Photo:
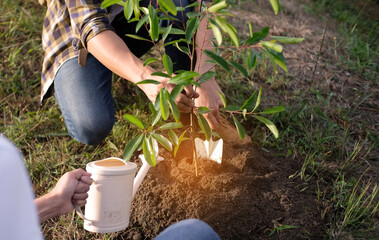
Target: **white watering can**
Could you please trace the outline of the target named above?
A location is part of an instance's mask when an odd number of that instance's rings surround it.
[[[114,232],[122,230],[128,227],[129,221],[131,202],[134,196],[151,166],[145,160],[144,155],[139,156],[143,163],[136,177],[134,178],[137,167],[135,163],[129,162],[125,163],[123,159],[113,157],[91,162],[86,165],[86,171],[92,174],[93,182],[88,192],[87,202],[85,206],[85,216],[81,211],[80,207],[76,207],[77,214],[84,220],[84,229],[91,232],[104,233]],[[158,155],[157,164],[164,159]]]

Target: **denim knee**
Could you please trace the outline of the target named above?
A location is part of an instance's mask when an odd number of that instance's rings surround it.
[[[111,93],[112,78],[112,73],[96,59],[90,54],[87,55],[87,64],[85,68],[81,67],[77,62],[77,58],[70,59],[63,64],[56,74],[54,82],[55,96],[62,113],[69,134],[77,141],[90,145],[98,144],[105,139],[110,132],[115,122],[115,112],[113,100]]]
[[[197,219],[186,219],[188,220],[183,220],[170,226],[157,236],[154,240],[172,240],[176,239],[187,240],[220,240],[220,238],[216,232],[205,222]]]
[[[86,117],[86,119],[78,119],[71,124],[66,124],[68,129],[69,134],[76,140],[82,143],[89,145],[96,145],[101,143],[110,133],[113,127],[115,120],[114,113],[106,113],[102,112],[100,117],[98,116],[91,118]]]

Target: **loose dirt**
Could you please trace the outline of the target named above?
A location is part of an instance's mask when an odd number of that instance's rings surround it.
[[[283,230],[278,234],[274,234],[270,239],[298,239],[302,237],[310,237],[314,239],[321,239],[325,230],[321,221],[319,204],[313,190],[313,186],[307,185],[300,179],[291,177],[301,166],[302,160],[279,157],[255,148],[253,145],[239,146],[224,145],[224,158],[222,164],[204,159],[198,159],[198,177],[195,176],[195,170],[191,152],[191,141],[183,143],[180,156],[172,159],[169,154],[164,154],[165,160],[156,167],[151,169],[133,200],[129,229],[114,236],[120,239],[151,239],[168,226],[178,221],[189,218],[196,218],[207,222],[220,235],[221,239],[267,239],[271,231],[282,224],[295,226],[296,228]]]

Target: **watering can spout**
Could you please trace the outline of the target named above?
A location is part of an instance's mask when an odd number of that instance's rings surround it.
[[[132,200],[133,199],[137,191],[150,168],[151,167],[150,164],[148,164],[143,155],[140,155],[139,158],[141,159],[142,163],[142,165],[137,175],[134,180],[132,196]],[[157,164],[165,159],[159,155],[156,161],[156,165]]]

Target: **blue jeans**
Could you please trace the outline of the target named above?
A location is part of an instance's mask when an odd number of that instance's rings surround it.
[[[220,240],[220,238],[217,234],[209,225],[204,222],[200,220],[194,219],[186,219],[188,220],[183,220],[170,226],[158,235],[154,240],[179,240],[177,239],[184,240]]]
[[[89,53],[87,57],[86,67],[79,66],[77,58],[70,59],[61,66],[55,76],[54,83],[55,96],[65,121],[66,126],[70,135],[76,140],[85,144],[94,145],[101,143],[111,131],[115,122],[113,98],[111,94],[112,76],[112,72]],[[123,11],[113,20],[112,25],[119,37],[123,39],[133,54],[139,57],[146,53],[154,45],[149,42],[126,37],[125,34],[136,34],[135,30],[137,22],[128,23],[124,16]],[[191,63],[189,57],[174,46],[170,45],[165,47],[165,52],[171,57],[174,71],[179,70],[190,70]],[[186,8],[185,12],[178,12],[177,19],[180,19],[175,24],[176,27],[181,26],[187,22],[186,13],[192,9]],[[142,26],[137,33],[140,37],[149,38],[148,31]],[[177,35],[169,35],[164,42],[170,42],[184,37]],[[173,0],[177,6],[184,6],[188,5],[188,0]],[[160,23],[161,26],[168,26],[169,22],[163,19]],[[149,0],[140,1],[141,6],[147,5]]]

